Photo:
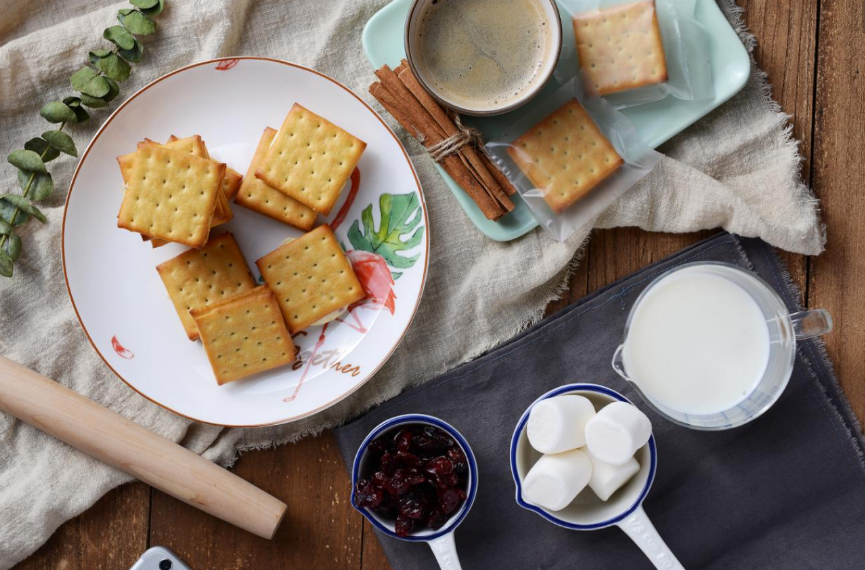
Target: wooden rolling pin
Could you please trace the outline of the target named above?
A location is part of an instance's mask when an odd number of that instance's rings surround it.
[[[286,505],[248,482],[192,452],[136,424],[120,415],[17,363],[0,356],[0,409],[92,456],[184,502],[254,534],[269,539],[273,537],[285,514]]]

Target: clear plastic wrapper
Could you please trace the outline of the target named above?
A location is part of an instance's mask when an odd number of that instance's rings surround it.
[[[487,143],[485,148],[491,158],[515,186],[539,223],[556,241],[564,241],[575,231],[589,223],[651,171],[662,157],[643,142],[630,121],[605,100],[584,95],[578,80],[573,79],[535,107],[497,138]]]
[[[563,21],[563,56],[555,74],[560,84],[578,75],[582,78],[586,94],[602,96],[618,109],[654,102],[669,96],[684,100],[712,99],[715,95],[709,55],[708,36],[704,27],[694,18],[695,0],[557,0],[570,15],[569,21]]]

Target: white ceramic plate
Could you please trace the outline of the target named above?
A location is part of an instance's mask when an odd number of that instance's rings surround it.
[[[261,58],[241,58],[207,61],[180,69],[150,83],[119,107],[99,130],[83,155],[70,186],[63,223],[63,261],[69,295],[83,327],[95,349],[114,372],[140,394],[178,414],[203,422],[229,426],[259,426],[293,421],[329,407],[354,391],[374,374],[393,352],[410,324],[422,294],[428,263],[428,221],[422,189],[404,148],[378,115],[345,87],[318,72],[289,63]],[[321,115],[368,143],[358,166],[360,177],[347,184],[328,221],[346,250],[369,296],[338,321],[303,331],[294,338],[301,359],[293,364],[219,387],[200,343],[188,341],[154,266],[187,249],[174,243],[154,250],[137,235],[116,227],[123,185],[115,157],[132,151],[143,137],[162,142],[172,134],[182,137],[200,133],[213,156],[244,174],[264,127],[278,128],[295,101]],[[232,231],[255,277],[260,280],[254,261],[300,231],[234,204],[234,219],[213,232]]]

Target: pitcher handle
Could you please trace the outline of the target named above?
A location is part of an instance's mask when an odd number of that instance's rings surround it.
[[[643,509],[641,504],[631,515],[617,524],[645,554],[658,570],[684,570],[684,568],[660,536]]]
[[[429,541],[429,545],[441,569],[442,570],[462,570],[455,545],[454,534],[452,531],[442,536]]]
[[[829,333],[833,328],[833,320],[829,312],[823,309],[808,310],[802,311],[790,315],[794,335],[797,340],[803,340],[823,335]]]

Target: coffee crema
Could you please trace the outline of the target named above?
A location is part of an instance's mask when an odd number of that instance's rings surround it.
[[[551,22],[537,0],[433,0],[420,16],[417,31],[417,45],[421,52],[414,62],[427,84],[443,98],[461,107],[472,110],[484,110],[504,107],[519,100],[541,80],[541,71],[547,61],[552,42]]]

